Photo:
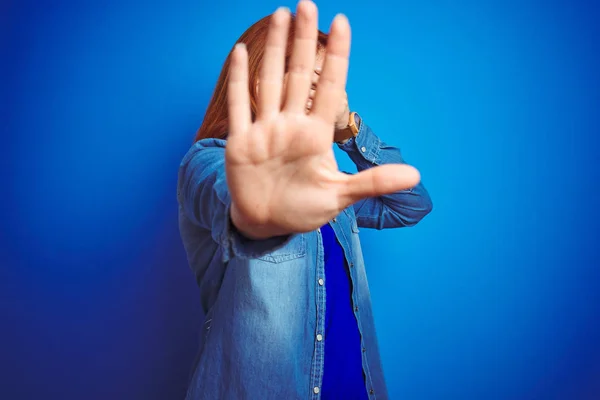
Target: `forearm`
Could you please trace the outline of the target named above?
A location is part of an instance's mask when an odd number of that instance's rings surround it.
[[[365,227],[380,229],[392,227],[413,226],[432,210],[432,204],[429,194],[421,182],[414,187],[376,198],[362,200],[354,206],[359,224]],[[361,121],[358,135],[343,144],[339,144],[340,149],[347,153],[356,166],[359,172],[379,165],[390,164],[406,164],[399,149],[383,142],[365,123]]]

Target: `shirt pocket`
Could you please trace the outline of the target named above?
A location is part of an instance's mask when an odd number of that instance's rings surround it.
[[[260,260],[272,263],[280,263],[303,257],[306,255],[306,243],[305,234],[296,234],[283,246],[271,252],[257,258]]]

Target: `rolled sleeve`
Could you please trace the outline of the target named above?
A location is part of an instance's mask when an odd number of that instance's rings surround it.
[[[358,225],[362,227],[381,229],[394,227],[413,226],[432,210],[432,203],[428,193],[420,181],[415,187],[376,197],[363,199],[353,205],[357,219]],[[390,164],[404,164],[405,162],[401,154],[400,149],[385,143],[375,134],[367,124],[362,120],[357,136],[338,146],[342,151],[346,152],[356,166],[359,172],[379,165]]]
[[[347,153],[360,170],[366,169],[380,164],[380,158],[381,140],[376,136],[368,125],[361,120],[359,131],[356,137],[350,139],[342,144],[338,144],[338,147],[343,151]]]

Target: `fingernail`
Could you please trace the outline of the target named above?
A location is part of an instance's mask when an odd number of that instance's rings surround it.
[[[235,48],[238,49],[246,49],[246,44],[242,42],[238,42],[237,44],[236,42]]]
[[[290,9],[288,7],[282,6],[276,9],[275,13],[280,12],[285,12],[289,13],[290,11]]]
[[[348,21],[348,19],[346,15],[342,13],[338,13],[334,18],[334,21],[338,20],[336,21],[342,22],[344,20]]]

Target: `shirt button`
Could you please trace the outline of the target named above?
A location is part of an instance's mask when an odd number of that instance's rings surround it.
[[[331,220],[334,222],[336,222],[336,218],[335,217]]]
[[[372,389],[370,389],[369,393],[372,394],[374,394],[374,390]]]
[[[355,306],[354,310],[357,312],[358,312],[358,306]]]
[[[319,228],[318,227],[317,232],[321,233],[321,229]]]
[[[354,266],[353,262],[350,262],[349,266],[352,268]]]
[[[363,146],[362,148],[361,146],[361,150],[363,153],[366,152],[366,147]]]
[[[324,285],[324,281],[321,277],[318,281],[318,283],[321,287],[322,286]]]
[[[322,341],[323,337],[321,334],[317,334],[316,337],[317,341],[320,341],[318,342]]]
[[[314,393],[317,394],[318,394],[320,390],[319,387],[314,387],[313,390]]]
[[[364,346],[362,349],[363,354],[365,351],[366,353],[366,349]]]

